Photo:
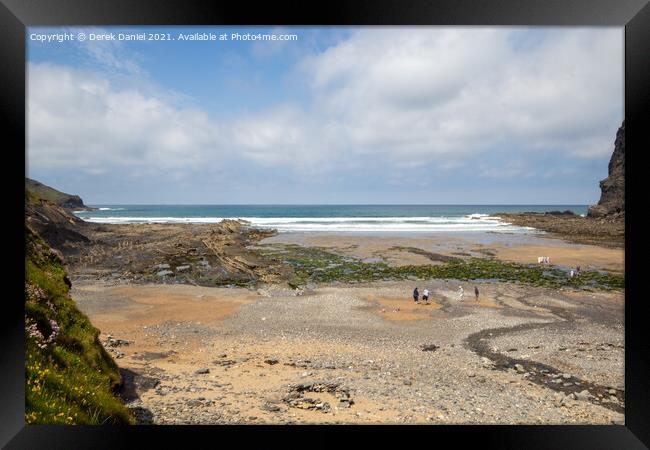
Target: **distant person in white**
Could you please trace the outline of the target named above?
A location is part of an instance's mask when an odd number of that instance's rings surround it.
[[[464,294],[463,287],[461,286],[459,286],[459,290],[458,292],[460,301],[461,299],[462,301]]]
[[[425,304],[429,304],[429,290],[425,288],[423,292],[422,298],[425,302]]]

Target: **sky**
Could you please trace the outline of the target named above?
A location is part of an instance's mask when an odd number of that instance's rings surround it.
[[[599,180],[606,177],[616,132],[624,117],[623,28],[619,27],[370,27],[32,27],[27,30],[27,175],[64,192],[81,195],[86,204],[594,204],[600,199]],[[120,34],[154,33],[172,40],[120,41]],[[232,40],[236,34],[294,36],[291,40]],[[194,33],[213,33],[218,40],[180,40]],[[112,32],[115,40],[89,39]],[[75,40],[56,40],[64,32]]]

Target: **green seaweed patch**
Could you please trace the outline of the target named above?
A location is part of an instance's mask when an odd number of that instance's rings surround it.
[[[309,282],[323,283],[334,282],[362,282],[384,280],[429,279],[486,280],[510,282],[519,282],[533,285],[557,288],[561,287],[592,288],[609,290],[614,289],[624,289],[624,275],[604,273],[596,271],[582,271],[580,276],[570,278],[566,271],[556,268],[544,268],[534,265],[524,265],[484,258],[452,259],[441,264],[431,265],[408,265],[396,267],[390,266],[384,262],[364,262],[358,259],[339,255],[320,247],[305,247],[294,244],[273,244],[259,249],[260,255],[291,266],[294,272],[294,277],[291,284],[302,285]]]

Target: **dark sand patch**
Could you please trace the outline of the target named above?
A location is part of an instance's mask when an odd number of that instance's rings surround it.
[[[399,321],[419,320],[432,319],[430,312],[442,308],[441,304],[436,302],[434,298],[430,298],[428,306],[422,301],[415,303],[412,299],[395,297],[387,297],[369,295],[361,298],[371,304],[370,310],[374,313],[388,320]]]

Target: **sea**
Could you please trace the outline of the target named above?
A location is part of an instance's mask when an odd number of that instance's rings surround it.
[[[274,228],[280,232],[349,233],[447,233],[468,232],[531,233],[533,228],[515,226],[494,217],[499,213],[564,211],[568,210],[580,215],[586,215],[588,205],[90,205],[98,209],[86,211],[74,211],[77,216],[88,222],[113,224],[142,223],[187,223],[204,224],[215,223],[225,219],[243,219],[260,228]]]

